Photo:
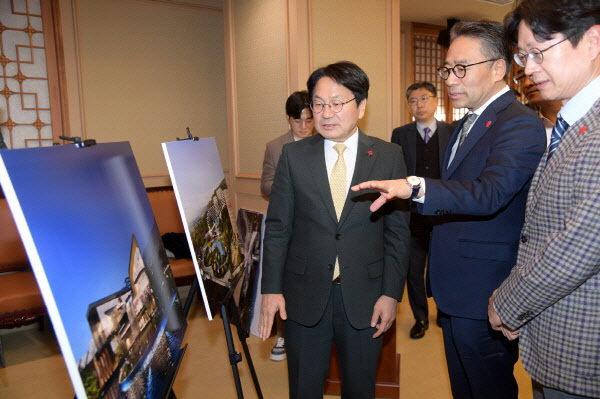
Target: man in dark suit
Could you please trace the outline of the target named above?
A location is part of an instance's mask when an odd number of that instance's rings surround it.
[[[407,169],[407,174],[439,179],[441,175],[443,160],[448,141],[454,129],[452,125],[436,120],[434,116],[438,105],[435,86],[429,82],[418,82],[408,87],[406,95],[411,113],[416,121],[405,125],[393,130],[391,141],[401,146]],[[414,339],[422,338],[429,326],[427,297],[425,287],[425,266],[432,228],[432,218],[418,214],[416,203],[412,203],[411,208],[410,226],[411,234],[410,256],[407,286],[409,302],[416,321],[410,331],[409,336]]]
[[[558,100],[564,102],[552,132],[551,142],[534,175],[529,194],[517,261],[511,273],[490,299],[489,316],[493,328],[503,331],[510,339],[519,336],[521,359],[526,370],[535,382],[534,398],[571,399],[600,398],[600,152],[600,3],[596,0],[523,0],[505,19],[506,32],[519,49],[515,59],[534,82],[545,100]]]
[[[290,130],[284,134],[274,139],[267,143],[264,156],[260,187],[262,195],[268,199],[270,195],[276,168],[278,162],[284,145],[311,136],[314,131],[314,122],[307,91],[296,91],[287,98],[285,108]],[[278,315],[276,318],[276,325],[277,341],[271,350],[270,359],[274,361],[282,361],[286,359],[284,332],[284,322]]]
[[[366,182],[353,189],[378,188],[381,192],[380,198],[373,203],[372,210],[393,197],[412,198],[419,202],[419,212],[425,215],[439,215],[432,232],[428,269],[429,283],[436,303],[444,314],[442,326],[446,356],[453,396],[457,398],[517,399],[518,389],[513,373],[514,363],[518,360],[517,344],[504,339],[500,332],[492,330],[487,320],[487,301],[492,292],[508,275],[515,262],[524,216],[526,198],[531,179],[545,148],[545,133],[541,121],[533,111],[517,101],[505,82],[512,55],[511,46],[505,41],[501,24],[487,22],[458,22],[451,30],[451,42],[444,65],[438,69],[448,88],[450,98],[455,108],[468,108],[469,112],[458,125],[451,138],[446,152],[441,180],[410,176],[405,180],[386,182]]]
[[[259,324],[259,334],[264,340],[269,336],[275,313],[280,312],[282,318],[287,319],[285,333],[290,393],[291,398],[322,398],[324,382],[328,374],[332,343],[336,345],[341,370],[342,398],[373,398],[375,393],[375,372],[382,345],[382,335],[391,325],[396,317],[397,301],[401,299],[407,271],[409,233],[407,212],[400,210],[402,204],[395,200],[373,215],[368,208],[378,193],[349,193],[349,186],[369,178],[386,179],[404,177],[406,171],[401,151],[398,146],[364,134],[356,125],[365,113],[369,84],[368,76],[357,66],[349,62],[339,62],[313,71],[307,83],[316,129],[319,134],[284,146],[276,172],[267,214],[264,244],[261,317]]]

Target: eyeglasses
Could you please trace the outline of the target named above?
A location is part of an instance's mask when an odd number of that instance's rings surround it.
[[[338,113],[342,110],[344,105],[356,99],[355,97],[345,102],[338,100],[333,100],[329,103],[324,103],[320,101],[313,101],[310,105],[311,110],[316,114],[320,113],[324,111],[325,106],[329,106],[332,112]]]
[[[498,60],[500,58],[495,58],[497,59],[492,59],[483,61],[476,63],[466,65],[460,64],[456,64],[454,67],[450,68],[443,66],[437,69],[438,73],[443,80],[448,80],[451,70],[457,78],[463,78],[466,74],[468,67]]]
[[[290,118],[290,121],[296,125],[298,126],[302,126],[304,123],[307,127],[311,122],[312,124],[313,119],[312,118],[300,119]]]
[[[434,96],[424,95],[418,98],[412,98],[408,100],[408,102],[411,106],[416,105],[417,105],[419,101],[424,104],[432,97],[436,97]]]
[[[538,48],[533,48],[525,54],[519,53],[514,54],[515,63],[524,68],[527,62],[527,57],[537,64],[541,64],[544,60],[543,53],[548,50],[557,45],[569,39],[571,37],[565,37],[564,39],[542,50],[536,49]]]
[[[522,73],[519,73],[513,77],[513,82],[518,85],[520,84],[521,80],[523,80],[525,78],[525,74],[521,72]]]

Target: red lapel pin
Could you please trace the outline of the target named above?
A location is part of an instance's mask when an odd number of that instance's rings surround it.
[[[366,153],[370,156],[374,155],[372,154],[374,153],[370,150]]]
[[[586,132],[587,128],[587,126],[583,126],[580,130],[579,133],[580,135]]]
[[[486,127],[489,128],[491,126],[492,122],[491,120],[486,123]]]

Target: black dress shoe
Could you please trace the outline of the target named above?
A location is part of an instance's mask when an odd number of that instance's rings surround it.
[[[415,339],[419,339],[425,336],[425,332],[429,327],[429,322],[426,320],[417,320],[415,324],[411,329],[409,334],[410,338]]]

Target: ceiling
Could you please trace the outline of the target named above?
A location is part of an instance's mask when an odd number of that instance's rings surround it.
[[[465,20],[476,20],[487,19],[501,22],[506,14],[512,10],[514,6],[514,1],[504,6],[493,4],[480,0],[400,0],[401,18],[402,22],[415,22],[445,26],[447,18],[455,18]]]

